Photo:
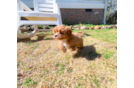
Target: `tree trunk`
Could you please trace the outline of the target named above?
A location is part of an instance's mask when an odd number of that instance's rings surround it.
[[[110,0],[110,9],[109,16],[111,14],[112,10],[112,0]]]

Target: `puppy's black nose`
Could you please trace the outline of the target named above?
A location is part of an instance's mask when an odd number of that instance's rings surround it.
[[[55,37],[58,37],[58,35],[55,35]]]

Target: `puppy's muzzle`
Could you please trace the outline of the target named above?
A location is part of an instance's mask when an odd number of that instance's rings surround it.
[[[59,35],[55,35],[55,38],[59,37],[57,36]]]

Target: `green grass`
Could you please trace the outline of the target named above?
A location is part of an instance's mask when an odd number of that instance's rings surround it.
[[[96,84],[97,88],[101,87],[100,86],[100,85],[97,79],[95,79],[92,81]]]
[[[34,50],[39,48],[39,46],[36,46],[34,49]]]
[[[102,80],[98,77],[95,77],[98,75],[94,74],[91,79],[93,81],[97,88],[100,88],[101,84],[100,86]]]
[[[81,25],[84,26],[91,27],[95,27],[97,25],[92,24],[88,24],[82,23],[84,24],[79,23],[79,24],[72,25],[73,27],[77,25],[80,27]],[[101,24],[98,26],[108,26],[105,24]],[[71,26],[66,24],[65,24],[67,26]]]
[[[81,84],[79,82],[78,87],[79,88],[81,88]]]
[[[64,64],[61,64],[57,63],[56,66],[57,67],[62,66],[60,67],[64,67]]]
[[[58,71],[64,71],[66,69],[63,67]]]
[[[94,42],[92,39],[91,42]]]
[[[81,25],[84,26],[90,27],[94,27],[97,26],[93,24],[89,24],[83,23],[84,24],[78,23],[80,24],[76,24],[72,25],[73,27],[77,25],[80,27]],[[52,28],[56,27],[53,25],[48,25],[48,27]],[[101,24],[98,26],[108,26],[105,24]],[[43,28],[44,25],[37,25],[42,28]],[[68,26],[69,26],[71,25],[65,24],[63,25]],[[31,24],[30,26],[26,25],[27,27],[31,27]]]
[[[43,28],[44,25],[37,25],[42,28]]]
[[[96,38],[100,40],[106,41],[110,43],[117,43],[117,29],[106,29],[104,30],[73,30],[73,32],[77,32],[82,33],[80,32],[86,31],[85,36],[86,36],[90,35],[89,36],[91,35],[91,37]],[[87,34],[88,35],[86,35],[86,34]],[[93,41],[92,40],[92,42],[93,42]]]
[[[43,73],[43,75],[45,75],[47,71],[47,69],[45,69]]]
[[[26,79],[24,83],[25,86],[30,87],[30,85],[33,85],[31,84],[35,85],[38,83],[36,82],[35,82],[30,79]]]
[[[109,29],[105,30],[94,30],[96,31],[91,34],[93,38],[102,39],[104,41],[106,41],[112,43],[117,43],[117,29]]]
[[[73,69],[70,69],[69,72],[73,72]]]
[[[97,52],[102,54],[102,56],[104,59],[108,59],[112,57],[113,59],[114,57],[115,51],[112,50],[108,48],[104,48],[100,50],[97,50]]]
[[[26,42],[25,44],[29,46],[32,46],[34,43],[30,41],[31,42]]]
[[[113,56],[114,52],[110,51],[108,52],[107,52],[103,55],[105,59],[107,59]]]
[[[99,80],[97,79],[95,74],[91,75],[90,74],[90,79],[96,86],[98,88],[100,87]]]
[[[57,62],[56,67],[59,67],[59,64]]]
[[[58,71],[59,75],[61,76],[64,72],[65,68],[63,67],[59,70]]]
[[[111,84],[113,84],[114,80],[115,79],[110,79]]]

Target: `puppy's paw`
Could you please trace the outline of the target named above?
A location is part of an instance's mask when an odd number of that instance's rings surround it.
[[[63,50],[61,50],[61,52],[66,53],[66,49],[65,51]]]
[[[67,49],[66,48],[62,48],[61,50],[60,48],[61,52],[66,53]]]

